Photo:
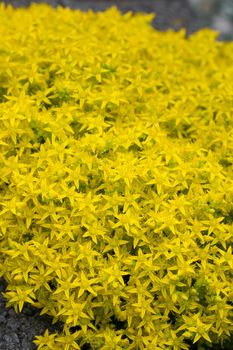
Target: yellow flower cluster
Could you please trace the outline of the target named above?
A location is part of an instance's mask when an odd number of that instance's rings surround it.
[[[9,283],[6,291],[7,305],[21,311],[25,302],[32,304],[57,321],[65,322],[61,334],[46,332],[34,341],[38,349],[153,350],[188,350],[192,342],[206,345],[222,343],[233,334],[233,257],[232,253],[233,235],[233,43],[216,42],[217,33],[205,29],[186,38],[185,31],[160,33],[150,26],[152,15],[121,13],[114,7],[103,13],[83,12],[59,7],[55,10],[46,5],[33,5],[27,9],[15,9],[1,5],[0,12],[0,105],[0,275]]]

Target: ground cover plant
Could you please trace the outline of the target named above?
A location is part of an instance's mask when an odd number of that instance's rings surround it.
[[[233,285],[232,281],[233,203],[233,79],[233,43],[216,42],[217,33],[206,29],[186,37],[185,31],[160,33],[150,26],[151,15],[127,13],[123,16],[115,7],[102,13],[76,11],[44,5],[33,5],[27,9],[16,9],[0,5],[0,35],[3,39],[0,48],[0,275],[9,284],[4,295],[18,313],[26,302],[41,309],[41,314],[47,314],[64,323],[64,330],[59,334],[46,332],[35,340],[38,349],[55,349],[138,350],[145,349],[188,350],[195,344],[204,349],[231,343],[233,327]]]

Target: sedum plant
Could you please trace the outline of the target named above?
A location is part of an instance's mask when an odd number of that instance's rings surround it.
[[[233,285],[232,281],[233,205],[233,83],[232,42],[226,43],[216,41],[217,33],[206,29],[187,37],[184,30],[162,33],[149,26],[153,16],[128,13],[123,15],[115,8],[99,13],[75,11],[59,7],[55,10],[46,5],[33,5],[27,9],[0,6],[0,34],[2,38],[0,49],[0,274],[9,284],[4,294],[8,306],[19,312],[27,302],[53,318],[53,322],[63,321],[63,332],[51,334],[47,331],[34,341],[39,349],[152,350],[189,350],[193,342],[207,349],[217,344],[222,345],[232,337],[233,325]]]

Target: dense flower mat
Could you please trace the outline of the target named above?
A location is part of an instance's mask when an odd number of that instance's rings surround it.
[[[97,14],[39,5],[17,10],[1,5],[0,15],[0,68],[0,275],[6,279],[8,287],[4,295],[16,311],[21,311],[25,302],[34,305],[53,318],[64,322],[64,333],[39,335],[35,341],[39,349],[95,349],[100,350],[161,349],[172,350],[189,349],[192,343],[204,344],[205,348],[217,343],[222,344],[232,335],[233,325],[233,259],[232,254],[233,232],[233,78],[233,43],[216,42],[217,33],[205,29],[187,38],[184,31],[161,33],[150,27],[151,15],[121,15],[115,8]]]

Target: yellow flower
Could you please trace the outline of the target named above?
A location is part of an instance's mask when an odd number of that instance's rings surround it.
[[[121,13],[115,8],[100,13],[76,11],[61,7],[55,9],[45,4],[34,4],[28,8],[17,9],[0,4],[0,33],[2,37],[0,55],[0,275],[9,283],[5,295],[9,305],[18,310],[27,302],[41,309],[40,313],[52,316],[53,322],[62,321],[65,329],[58,335],[46,333],[34,342],[41,349],[72,350],[87,346],[97,349],[186,349],[189,341],[208,343],[222,342],[231,335],[232,297],[232,266],[233,178],[232,85],[233,65],[232,56],[233,44],[216,41],[216,33],[205,29],[186,38],[185,31],[161,33],[150,26],[152,15]]]

